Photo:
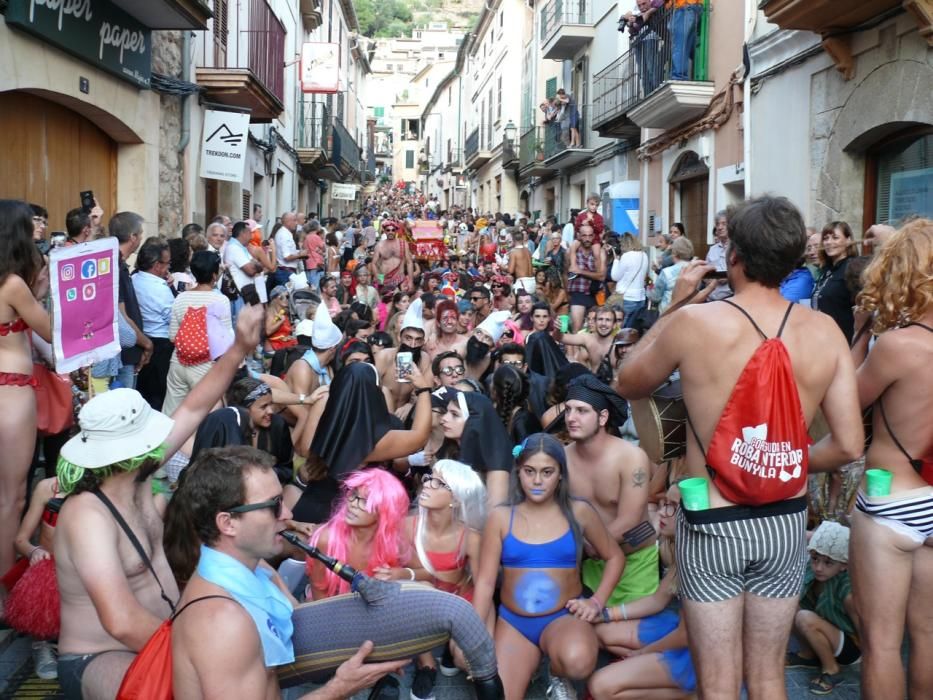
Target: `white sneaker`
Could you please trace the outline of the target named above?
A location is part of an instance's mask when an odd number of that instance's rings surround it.
[[[32,649],[36,675],[41,679],[46,680],[54,680],[58,678],[57,667],[57,655],[55,647],[51,642],[43,641],[36,641],[32,643]]]
[[[577,700],[577,694],[575,689],[571,682],[567,679],[554,676],[551,676],[551,680],[545,695],[553,700]]]

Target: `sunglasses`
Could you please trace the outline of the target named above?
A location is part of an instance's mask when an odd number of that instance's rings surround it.
[[[463,376],[465,372],[465,368],[462,366],[457,366],[455,367],[447,367],[439,369],[440,373],[446,376]]]
[[[269,509],[273,509],[276,519],[281,519],[284,511],[284,503],[282,495],[278,495],[273,499],[261,502],[250,504],[239,505],[228,508],[223,512],[234,513],[244,513],[248,512]]]
[[[471,296],[469,301],[474,302],[481,301],[485,299],[485,297],[481,296]]]

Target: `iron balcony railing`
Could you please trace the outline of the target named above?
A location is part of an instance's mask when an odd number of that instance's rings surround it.
[[[298,126],[298,148],[307,149],[320,149],[326,156],[331,152],[332,144],[331,116],[324,102],[310,102],[300,101],[300,118]]]
[[[332,123],[333,131],[333,151],[331,160],[339,166],[341,159],[353,172],[359,172],[360,168],[360,151],[359,146],[339,118],[334,118]]]
[[[629,29],[631,49],[594,76],[593,124],[597,126],[608,122],[629,112],[667,82],[677,80],[708,81],[709,5],[707,0],[700,13],[692,64],[688,61],[689,51],[678,49],[678,56],[673,55],[676,36],[671,34],[671,15],[674,10],[661,8],[637,31]]]
[[[588,107],[568,107],[564,110],[576,109],[576,116],[568,112],[561,118],[548,123],[543,127],[544,133],[542,137],[544,160],[549,159],[570,148],[588,148],[587,142],[589,136],[587,124]]]
[[[477,127],[469,134],[466,140],[464,152],[466,161],[468,161],[479,152],[480,127]]]
[[[513,163],[520,158],[518,152],[521,144],[514,140],[504,136],[502,143],[502,162],[504,165]]]
[[[551,0],[541,11],[540,34],[541,43],[546,45],[563,25],[592,25],[592,0]]]
[[[519,139],[519,162],[522,169],[536,162],[543,162],[545,158],[544,148],[545,126],[532,126],[530,127],[525,127]]]

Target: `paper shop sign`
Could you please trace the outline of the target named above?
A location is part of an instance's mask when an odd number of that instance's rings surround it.
[[[90,64],[142,88],[149,88],[151,73],[151,31],[128,14],[106,0],[7,0],[6,23],[30,33]]]

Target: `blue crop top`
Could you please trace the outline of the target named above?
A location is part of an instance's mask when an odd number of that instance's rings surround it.
[[[509,530],[502,543],[501,564],[506,568],[577,568],[577,548],[573,528],[569,526],[566,533],[559,538],[548,542],[537,544],[524,542],[516,538],[512,533],[512,525],[514,518],[514,505],[510,515]]]

